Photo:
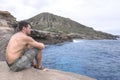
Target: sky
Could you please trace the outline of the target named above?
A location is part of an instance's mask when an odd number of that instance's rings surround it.
[[[120,35],[120,4],[120,0],[0,0],[0,10],[5,11],[9,11],[15,18],[16,16],[17,21],[21,20],[28,19],[36,15],[44,12],[48,12],[53,14],[67,18],[69,18],[73,20],[89,27],[91,27],[96,30],[112,34],[116,35]]]

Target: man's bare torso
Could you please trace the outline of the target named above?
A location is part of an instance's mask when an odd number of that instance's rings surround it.
[[[21,56],[24,49],[25,47],[26,49],[27,41],[26,43],[25,38],[29,37],[28,36],[20,32],[19,32],[15,34],[11,37],[11,38],[6,49],[6,59],[9,64],[13,63],[15,60]]]

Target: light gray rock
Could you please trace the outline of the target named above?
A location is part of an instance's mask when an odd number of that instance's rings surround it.
[[[0,29],[0,61],[3,60],[1,61],[5,60],[5,50],[9,40],[13,33],[11,30],[7,29]]]
[[[84,76],[76,74],[75,74],[68,72],[59,71],[59,70],[48,69],[48,71],[36,70],[38,69],[31,68],[18,72],[14,72],[10,71],[5,61],[1,61],[0,64],[0,69],[1,67],[0,72],[0,80],[95,80],[95,79],[87,77],[88,76]]]
[[[2,19],[0,19],[0,26],[9,27],[9,25],[8,25],[6,20]]]
[[[12,14],[7,11],[0,11],[0,26],[5,27],[12,27],[12,24],[16,23],[16,18],[12,15],[10,15]]]

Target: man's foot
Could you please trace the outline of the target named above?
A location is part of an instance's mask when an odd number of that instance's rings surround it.
[[[36,67],[36,66],[32,60],[31,65],[31,67]]]
[[[48,71],[48,69],[43,67],[44,66],[38,66],[40,67],[34,66],[34,68],[45,71]]]
[[[30,66],[35,68],[37,66],[33,64],[30,64],[32,65]]]

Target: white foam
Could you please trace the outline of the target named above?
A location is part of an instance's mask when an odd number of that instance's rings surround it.
[[[73,42],[76,43],[83,42],[83,40],[77,39],[73,39]]]

